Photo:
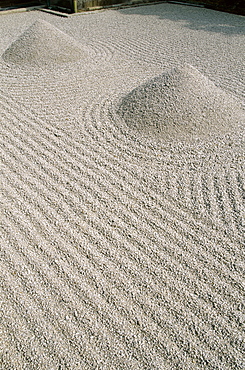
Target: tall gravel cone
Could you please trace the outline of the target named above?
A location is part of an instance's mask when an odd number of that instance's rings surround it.
[[[85,57],[86,54],[80,45],[71,37],[58,29],[54,26],[47,22],[42,20],[38,20],[29,28],[15,41],[10,45],[8,49],[4,52],[3,57],[4,61],[8,63],[13,63],[18,65],[39,66],[39,67],[64,63],[72,62]]]
[[[136,88],[127,95],[120,101],[117,112],[126,123],[130,127],[149,134],[157,134],[160,136],[172,137],[178,135],[225,133],[234,130],[244,117],[244,112],[239,102],[234,98],[215,85],[215,84],[193,67],[189,65],[176,68],[169,72],[161,75]]]

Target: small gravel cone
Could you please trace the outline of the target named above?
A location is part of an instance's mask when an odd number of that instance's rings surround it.
[[[118,109],[118,113],[123,119],[129,127],[145,132],[168,136],[191,134],[209,134],[215,132],[222,133],[232,130],[241,121],[243,114],[240,104],[231,96],[218,87],[211,81],[200,73],[197,69],[189,65],[186,65],[159,76],[136,88],[123,98],[120,103]]]
[[[76,61],[81,58],[84,58],[85,54],[80,45],[71,37],[47,22],[42,20],[38,20],[20,36],[17,40],[12,43],[8,49],[4,52],[3,57],[4,61],[8,63],[13,63],[19,65],[27,65],[39,66],[39,67]]]

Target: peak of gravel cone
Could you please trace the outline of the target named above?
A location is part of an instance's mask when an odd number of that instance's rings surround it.
[[[139,86],[133,90],[121,100],[117,111],[119,115],[126,123],[130,127],[143,132],[152,133],[156,133],[160,136],[172,137],[176,135],[203,134],[209,134],[214,132],[221,133],[229,132],[241,121],[243,114],[241,106],[235,99],[216,85],[196,69],[190,65],[186,65],[181,67],[177,67]]]
[[[5,62],[24,66],[27,65],[39,66],[39,67],[64,63],[72,62],[84,57],[85,53],[79,44],[74,39],[46,21],[38,20],[21,35],[19,36],[17,40],[12,43],[2,56]]]

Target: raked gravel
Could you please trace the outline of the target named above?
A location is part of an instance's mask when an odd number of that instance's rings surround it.
[[[0,272],[0,370],[6,370],[157,369],[162,370],[211,369],[219,370],[244,369],[244,183],[244,51],[244,17],[200,8],[163,3],[155,5],[91,12],[65,18],[38,11],[14,14],[0,15],[0,56],[1,217]]]

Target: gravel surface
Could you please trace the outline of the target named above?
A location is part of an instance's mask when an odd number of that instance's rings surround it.
[[[234,131],[244,118],[244,112],[234,98],[230,96],[219,88],[211,81],[204,76],[191,66],[185,66],[176,68],[169,72],[155,78],[138,87],[123,98],[118,110],[118,114],[125,120],[129,127],[136,128],[140,131],[152,132],[158,135],[162,134],[163,138],[167,137],[171,140],[177,135],[181,137],[189,137],[194,134],[199,137],[204,134],[221,133]]]
[[[244,37],[245,23],[243,17],[200,8],[163,3],[163,4],[94,12],[63,18],[37,11],[0,16],[0,38],[1,202],[0,285],[0,369],[4,370],[159,369],[203,369],[228,370],[245,368],[244,353],[244,119]]]
[[[75,40],[47,22],[42,20],[38,20],[12,43],[8,49],[3,53],[3,60],[7,63],[12,63],[15,65],[21,65],[25,67],[31,65],[35,67],[48,67],[51,65],[55,68],[61,63],[73,62],[85,58],[85,52],[83,52],[82,47]]]

